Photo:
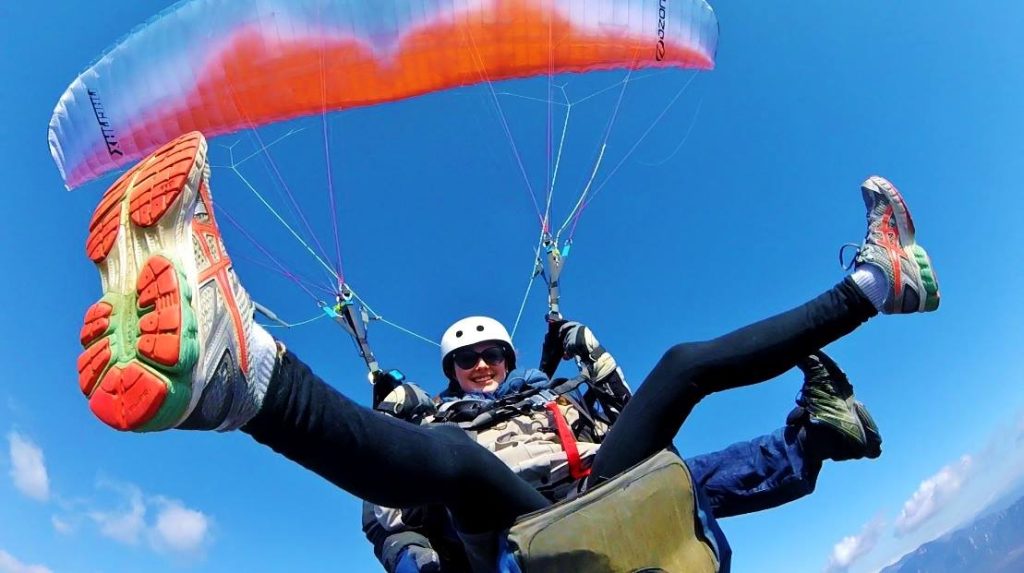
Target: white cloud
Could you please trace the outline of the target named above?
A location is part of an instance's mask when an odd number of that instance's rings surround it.
[[[850,566],[872,550],[877,545],[886,526],[885,521],[880,517],[876,517],[862,527],[861,531],[856,535],[846,536],[834,546],[827,565],[824,570],[829,573],[836,573],[846,571]]]
[[[49,498],[49,480],[42,450],[30,440],[15,432],[10,432],[8,436],[10,456],[12,464],[10,474],[16,488],[24,494],[34,499],[46,502]]]
[[[133,486],[128,486],[125,490],[127,494],[127,506],[111,511],[92,511],[87,515],[99,526],[101,534],[118,542],[135,546],[146,529],[145,519],[146,509],[141,490]]]
[[[55,515],[51,517],[51,522],[54,528],[58,533],[66,535],[72,533],[74,530],[74,526],[68,521]]]
[[[53,573],[51,569],[41,565],[30,565],[22,563],[4,550],[0,550],[0,573]]]
[[[1019,495],[1024,481],[1024,409],[1011,417],[996,424],[988,440],[977,450],[949,464],[934,475],[923,481],[911,497],[906,500],[893,528],[894,539],[882,539],[876,553],[884,549],[885,555],[869,558],[857,566],[858,570],[869,565],[876,571],[894,563],[925,542],[962,527],[971,522],[994,503],[1008,500],[1011,494]]]
[[[197,555],[211,540],[212,520],[202,512],[185,506],[182,502],[161,496],[147,496],[135,485],[106,483],[105,485],[125,495],[125,502],[120,508],[110,511],[92,511],[88,515],[99,527],[102,535],[127,545],[137,545],[144,540],[152,550],[185,555]]]
[[[154,548],[171,551],[179,553],[192,554],[199,552],[210,538],[211,520],[201,512],[185,507],[179,502],[171,500],[162,501],[162,507],[151,530],[151,542]]]
[[[897,535],[904,535],[915,530],[943,509],[961,490],[967,482],[974,466],[974,459],[969,455],[963,455],[959,461],[944,467],[936,474],[923,481],[913,495],[904,504],[902,511],[894,523]]]

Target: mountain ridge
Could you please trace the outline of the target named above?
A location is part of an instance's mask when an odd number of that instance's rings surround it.
[[[882,569],[879,573],[1019,573],[1024,572],[1024,493],[1015,486],[1010,492],[989,506],[970,524],[926,543],[904,556],[896,563]],[[1012,495],[1018,496],[1011,502]]]

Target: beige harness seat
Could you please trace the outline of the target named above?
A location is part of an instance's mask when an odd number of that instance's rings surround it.
[[[689,470],[680,458],[672,452],[662,451],[613,479],[587,491],[584,495],[557,504],[549,508],[520,517],[508,534],[509,550],[516,555],[523,573],[631,573],[664,571],[670,573],[717,573],[719,566],[718,558],[698,524],[696,498]]]

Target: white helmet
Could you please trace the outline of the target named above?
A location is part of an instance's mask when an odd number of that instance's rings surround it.
[[[509,371],[515,370],[515,353],[511,338],[506,328],[499,322],[492,318],[481,316],[472,316],[457,321],[448,328],[443,335],[441,341],[442,368],[449,379],[453,378],[454,372],[452,364],[451,355],[456,350],[482,342],[493,341],[500,343],[505,351],[506,364]]]

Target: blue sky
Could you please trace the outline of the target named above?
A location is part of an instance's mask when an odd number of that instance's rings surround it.
[[[886,442],[880,460],[827,464],[814,495],[783,508],[724,521],[737,572],[872,571],[966,519],[1024,474],[1024,394],[1019,354],[1022,311],[1020,158],[1024,149],[1024,73],[1019,65],[1024,6],[1008,3],[987,12],[970,3],[872,0],[854,3],[720,2],[715,5],[722,27],[717,69],[696,79],[619,168],[583,217],[563,280],[565,314],[589,323],[636,384],[669,344],[716,335],[802,302],[842,278],[835,256],[840,245],[864,235],[858,183],[872,172],[889,176],[903,191],[942,280],[943,307],[932,316],[881,317],[831,348],[880,424]],[[0,150],[6,197],[0,244],[6,270],[0,285],[5,306],[0,394],[0,572],[247,571],[373,571],[375,562],[359,531],[358,501],[242,435],[118,435],[93,419],[77,389],[75,371],[81,315],[100,294],[94,269],[82,254],[87,224],[103,182],[66,194],[45,145],[45,128],[58,95],[97,53],[167,3],[98,1],[10,2],[0,5],[0,109],[5,110]],[[330,117],[345,275],[375,310],[396,323],[434,339],[457,317],[479,313],[513,321],[529,277],[537,228],[533,208],[486,89],[478,87]],[[781,426],[801,380],[791,372],[771,383],[710,398],[698,407],[676,440],[684,452],[696,455]],[[302,129],[270,150],[322,240],[331,241],[319,117],[265,132]],[[370,392],[360,360],[341,330],[324,320],[277,334],[342,391],[365,402]],[[218,168],[211,182],[218,204],[294,270],[324,282],[316,264],[284,233],[230,169]],[[602,173],[609,174],[692,74],[673,72],[632,78]],[[564,215],[586,177],[617,89],[574,104],[555,211]],[[300,289],[264,267],[268,260],[234,226],[221,223],[244,282],[255,297],[292,322],[313,317],[317,311]],[[544,179],[546,107],[521,96],[544,95],[545,81],[497,85],[501,100],[535,188]],[[436,347],[377,323],[370,332],[380,360],[436,391],[441,385]],[[541,290],[535,289],[516,338],[524,362],[537,360],[545,307]],[[561,79],[571,100],[578,101],[622,80],[623,73]],[[278,196],[265,164],[257,157],[238,169],[269,197]],[[252,140],[242,135],[212,141],[211,156],[218,166],[229,162],[226,144],[242,156]]]

